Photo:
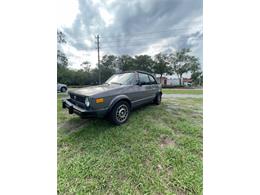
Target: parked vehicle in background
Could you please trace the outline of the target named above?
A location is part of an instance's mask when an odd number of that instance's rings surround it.
[[[57,85],[57,91],[60,92],[58,91],[62,92],[66,92],[68,88],[67,89],[67,85],[59,83]]]
[[[113,123],[118,125],[126,122],[132,109],[145,104],[153,102],[158,105],[159,105],[161,101],[162,93],[161,85],[157,82],[155,78],[152,74],[142,71],[131,71],[123,73],[116,74],[109,78],[104,84],[96,86],[92,86],[74,90],[68,92],[70,97],[67,99],[63,99],[63,108],[68,109],[70,114],[75,113],[83,118],[88,117],[100,117],[109,116],[109,117]]]

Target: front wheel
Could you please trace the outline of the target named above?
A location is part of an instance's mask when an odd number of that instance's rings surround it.
[[[130,107],[128,102],[124,101],[121,101],[117,103],[113,108],[110,114],[110,119],[114,124],[119,125],[120,125],[126,122],[129,116],[130,112]]]
[[[161,103],[161,96],[163,96],[159,93],[160,94],[157,94],[154,100],[154,102],[157,106],[158,105]]]

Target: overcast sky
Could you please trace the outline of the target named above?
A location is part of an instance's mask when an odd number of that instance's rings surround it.
[[[202,44],[203,35],[202,26],[202,0],[132,0],[130,1],[124,0],[58,0],[58,29],[64,32],[66,36],[67,44],[63,46],[63,50],[67,55],[72,68],[79,69],[81,63],[86,60],[91,62],[93,68],[97,62],[97,54],[95,37],[98,33],[100,35],[101,57],[105,54],[111,54],[118,55],[127,54],[133,56],[143,54],[153,55],[160,52],[172,52],[178,49],[186,47],[191,48],[194,55],[200,58],[201,64],[203,59]]]

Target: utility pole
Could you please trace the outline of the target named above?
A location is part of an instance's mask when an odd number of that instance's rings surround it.
[[[98,57],[98,62],[99,76],[99,84],[101,84],[101,76],[100,61],[100,45],[99,38],[100,38],[98,34],[96,37],[97,41],[97,45]]]

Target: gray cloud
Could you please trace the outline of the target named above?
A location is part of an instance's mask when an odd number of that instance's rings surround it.
[[[202,28],[202,0],[133,0],[129,1],[117,0],[109,4],[106,0],[104,0],[99,3],[94,3],[90,0],[79,0],[79,12],[71,28],[66,28],[62,29],[69,39],[72,46],[79,50],[89,50],[95,48],[95,35],[100,33],[101,39],[101,47],[103,51],[118,54],[125,54],[136,55],[146,50],[150,45],[161,42],[159,41],[167,40],[167,46],[163,47],[163,51],[168,52],[173,49],[177,49],[185,47],[189,47],[194,51],[193,53],[202,59],[202,39],[203,35]],[[114,16],[114,21],[112,25],[107,26],[100,13],[98,8],[105,8],[110,14]],[[82,41],[87,38],[92,43],[89,47]]]

